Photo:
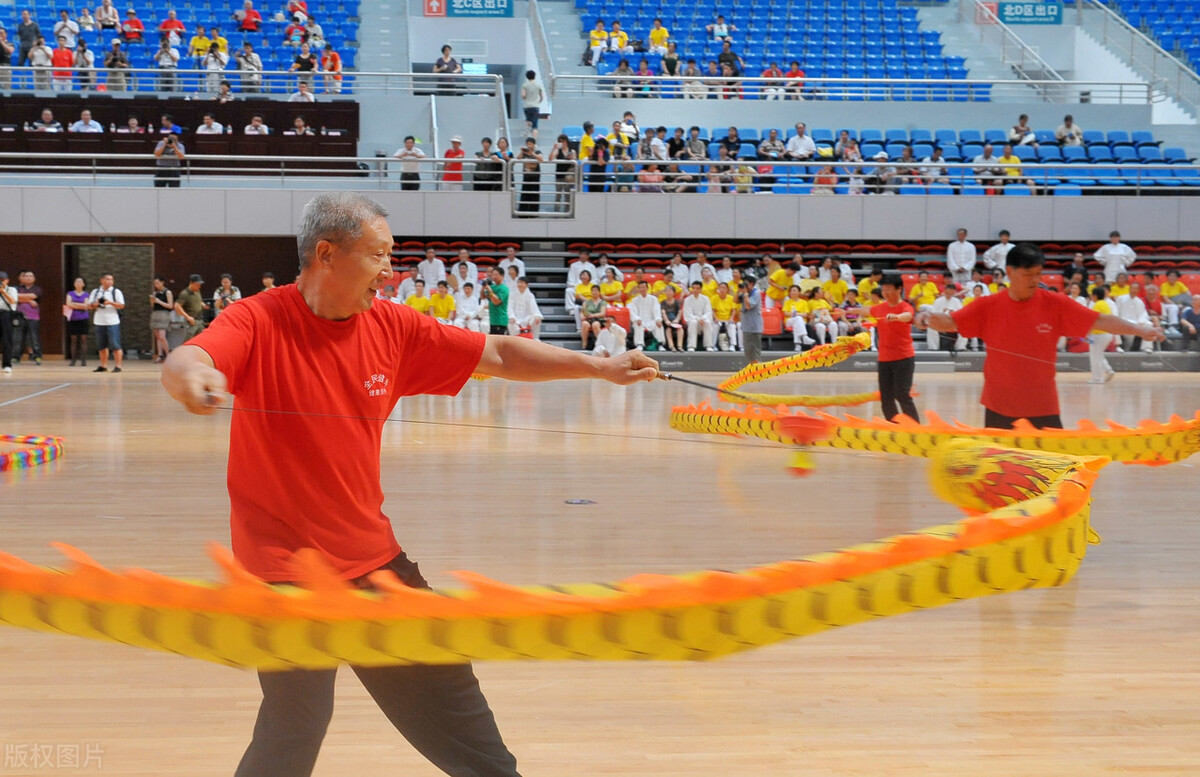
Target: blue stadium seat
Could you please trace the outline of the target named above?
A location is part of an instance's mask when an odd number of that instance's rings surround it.
[[[1116,147],[1124,145],[1133,145],[1128,132],[1121,130],[1108,131],[1107,139],[1108,144],[1114,148],[1114,154]]]
[[[907,145],[909,141],[908,133],[906,130],[898,128],[890,128],[885,131],[884,138],[887,144],[898,143]]]
[[[1084,130],[1082,134],[1082,139],[1085,146],[1089,146],[1097,144],[1108,145],[1104,132],[1097,130]]]
[[[899,195],[923,195],[927,193],[925,186],[920,184],[904,184],[899,187]]]
[[[983,135],[980,131],[967,129],[969,130],[961,130],[959,133],[959,142],[962,144],[978,144],[982,145],[983,141]]]
[[[1032,196],[1032,189],[1027,185],[1021,184],[1010,184],[1004,187],[1004,192],[1005,196]]]
[[[930,184],[928,187],[928,195],[949,196],[954,194],[954,190],[953,187],[947,184]]]
[[[934,131],[934,138],[938,145],[943,147],[949,144],[957,144],[958,140],[958,134],[955,130],[947,129],[938,129]]]
[[[1152,132],[1148,131],[1135,131],[1131,133],[1131,140],[1138,149],[1147,146],[1161,147],[1162,142],[1155,140]]]
[[[1164,155],[1156,145],[1146,145],[1136,148],[1137,155],[1143,162],[1161,162],[1165,161]]]
[[[960,194],[964,196],[983,196],[986,194],[985,187],[973,184],[964,184],[960,189]]]
[[[996,129],[989,129],[984,132],[984,143],[991,143],[996,146],[999,147],[1007,142],[1007,134],[1004,130]]]
[[[1069,163],[1079,163],[1087,161],[1087,152],[1085,148],[1081,146],[1066,146],[1061,148],[1063,159]]]
[[[1191,158],[1187,156],[1186,151],[1180,147],[1168,147],[1163,150],[1164,160],[1169,163],[1187,163],[1191,162]]]
[[[1082,187],[1076,184],[1058,184],[1052,188],[1054,196],[1082,196]]]
[[[1040,162],[1057,162],[1063,160],[1062,152],[1059,146],[1042,144],[1037,150],[1038,158]]]

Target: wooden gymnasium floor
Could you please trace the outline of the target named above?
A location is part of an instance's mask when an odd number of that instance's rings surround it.
[[[1200,592],[1197,460],[1165,468],[1111,466],[1095,488],[1093,524],[1104,537],[1069,586],[967,602],[830,632],[708,664],[559,663],[491,664],[476,667],[501,726],[527,777],[610,775],[705,777],[800,775],[997,775],[1025,777],[1200,773]],[[449,572],[462,567],[514,583],[615,580],[639,572],[741,567],[841,546],[955,518],[955,511],[930,496],[922,460],[854,454],[816,454],[819,470],[805,481],[786,474],[783,448],[718,440],[688,442],[665,426],[671,404],[710,398],[701,390],[663,382],[630,388],[564,383],[530,386],[493,381],[469,384],[460,397],[407,399],[397,414],[413,418],[612,433],[603,437],[391,423],[384,438],[384,486],[399,538],[436,586],[452,584]],[[110,566],[143,566],[173,576],[212,577],[204,543],[227,540],[224,456],[228,416],[205,419],[185,415],[160,391],[154,367],[134,362],[120,377],[58,366],[24,367],[0,382],[0,428],[6,432],[62,435],[68,441],[66,458],[48,466],[2,475],[0,549],[38,562],[55,563],[50,541],[71,542]],[[231,775],[251,731],[259,694],[253,674],[129,648],[0,628],[0,747],[7,755],[0,774],[67,774],[92,770],[14,766],[15,746],[98,746],[106,775]],[[338,707],[316,773],[438,775],[394,733],[349,672],[340,673]],[[1134,422],[1200,408],[1200,375],[1122,374],[1109,386],[1089,386],[1083,373],[1059,378],[1066,416]],[[918,375],[919,406],[977,423],[979,375]],[[864,390],[871,376],[813,373],[788,383],[807,392]],[[595,506],[567,506],[572,498],[595,499]],[[301,477],[321,477],[315,461]]]

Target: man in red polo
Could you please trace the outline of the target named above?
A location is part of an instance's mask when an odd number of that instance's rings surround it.
[[[379,455],[384,421],[403,395],[458,393],[473,372],[524,381],[595,377],[623,385],[656,377],[657,364],[639,351],[604,360],[522,338],[492,337],[442,324],[403,305],[375,304],[377,291],[391,278],[392,233],[382,206],[354,192],[318,194],[306,207],[298,237],[301,272],[297,283],[255,294],[224,311],[210,328],[170,354],[161,379],[168,393],[194,414],[211,414],[228,392],[235,397],[234,411],[272,410],[280,413],[235,412],[232,418],[228,474],[234,554],[249,571],[270,582],[296,580],[293,555],[302,548],[315,548],[342,578],[362,583],[369,572],[388,568],[409,586],[428,587],[415,564],[402,551],[383,508]],[[391,722],[424,755],[447,774],[483,777],[517,777],[516,762],[503,741],[469,664],[444,666],[352,667]],[[260,672],[263,700],[251,743],[237,771],[238,777],[304,777],[311,773],[333,709],[335,670]],[[296,472],[317,471],[318,477],[296,478]]]
[[[876,322],[878,354],[878,381],[884,417],[890,421],[901,412],[919,423],[920,418],[911,394],[915,363],[915,355],[911,332],[911,324],[914,314],[913,307],[902,298],[902,281],[895,277],[885,277],[881,283],[881,291],[885,301],[870,308],[870,313]]]

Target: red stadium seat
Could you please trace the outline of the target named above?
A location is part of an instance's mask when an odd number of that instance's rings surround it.
[[[662,246],[663,252],[670,253],[682,253],[688,250],[686,245],[682,243],[667,243]]]
[[[474,244],[474,250],[479,251],[494,251],[497,247],[495,243],[491,241],[476,241]]]
[[[781,335],[783,331],[783,323],[782,310],[779,308],[764,308],[762,312],[763,324],[763,334],[768,336]]]
[[[836,243],[828,245],[828,252],[833,253],[851,253],[851,247],[849,244],[841,243]]]
[[[758,250],[762,253],[779,253],[781,250],[780,243],[768,242],[759,245]]]
[[[630,331],[630,314],[628,309],[624,307],[617,307],[609,306],[606,312],[607,316],[615,318],[618,324],[627,331]]]
[[[1200,294],[1200,273],[1186,273],[1181,276],[1182,281],[1187,286],[1192,294]]]
[[[1063,287],[1063,276],[1059,273],[1043,273],[1042,278],[1043,282],[1049,286],[1057,290],[1062,291]]]

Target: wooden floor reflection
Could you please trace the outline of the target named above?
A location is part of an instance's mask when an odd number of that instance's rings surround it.
[[[606,775],[705,777],[800,775],[1001,775],[1017,777],[1200,774],[1200,570],[1200,498],[1194,461],[1165,468],[1109,467],[1096,488],[1092,521],[1105,542],[1092,548],[1077,578],[1065,588],[979,600],[825,633],[710,664],[489,664],[476,667],[500,724],[527,777]],[[786,474],[786,452],[771,445],[679,436],[665,425],[670,405],[712,398],[699,389],[660,382],[624,390],[600,384],[516,385],[472,382],[459,397],[405,399],[397,415],[444,424],[390,424],[384,442],[384,486],[397,535],[435,585],[451,585],[453,569],[469,569],[512,583],[612,580],[640,572],[740,567],[818,551],[954,519],[954,511],[931,496],[920,460],[848,453],[816,453],[818,472],[803,481]],[[57,366],[23,367],[0,382],[0,433],[61,435],[68,441],[65,458],[36,469],[0,474],[0,549],[42,563],[57,563],[50,541],[73,543],[109,566],[143,566],[172,576],[213,577],[204,542],[228,540],[224,463],[228,416],[204,419],[184,415],[163,395],[151,366],[134,363],[119,377]],[[20,766],[15,759],[33,746],[96,748],[106,774],[127,775],[230,775],[250,735],[258,698],[254,675],[135,649],[0,629],[0,775],[77,773],[61,766]],[[396,735],[348,671],[341,673],[338,706],[316,775],[438,774]],[[1107,386],[1087,386],[1085,374],[1060,380],[1066,419],[1137,421],[1200,409],[1200,376],[1193,374],[1120,375]],[[918,375],[919,407],[978,424],[979,375]],[[825,373],[781,382],[809,393],[866,390],[871,376]]]

